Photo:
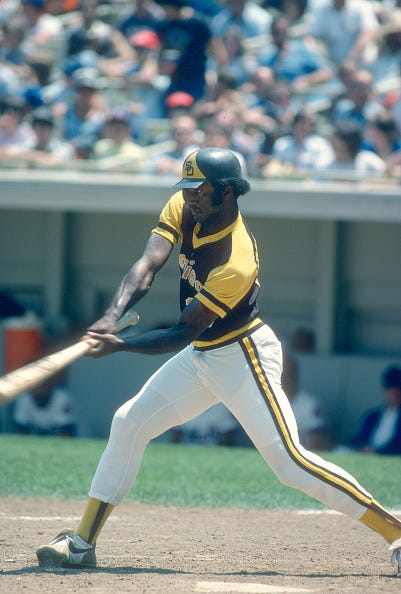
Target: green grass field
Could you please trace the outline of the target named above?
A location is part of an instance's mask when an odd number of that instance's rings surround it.
[[[281,485],[256,450],[249,448],[230,448],[152,443],[147,448],[138,479],[128,498],[140,502],[179,506],[193,506],[214,507],[304,509],[323,508],[321,504],[298,492]],[[105,445],[105,440],[67,439],[22,436],[3,434],[0,438],[0,496],[39,497],[56,497],[68,499],[85,499],[94,470]],[[341,466],[351,473],[385,506],[392,509],[401,509],[400,458],[350,454],[336,454],[324,452],[323,457]]]

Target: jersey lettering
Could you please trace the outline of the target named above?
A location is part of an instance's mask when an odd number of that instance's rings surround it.
[[[198,281],[196,277],[196,273],[194,268],[195,260],[189,260],[184,254],[180,254],[179,259],[179,265],[182,270],[182,274],[181,275],[182,279],[187,280],[190,285],[195,288],[196,293],[202,291],[202,284]]]

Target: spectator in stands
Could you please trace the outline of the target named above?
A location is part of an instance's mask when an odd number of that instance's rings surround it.
[[[2,25],[7,22],[17,13],[20,4],[20,0],[2,0],[1,4],[0,17],[0,24]]]
[[[25,25],[22,16],[18,14],[11,16],[9,20],[0,26],[0,96],[21,94],[28,82],[35,79],[35,74],[28,64],[30,57],[23,48],[23,43],[25,36]]]
[[[356,433],[342,445],[337,447],[335,451],[341,452],[356,451],[386,455],[401,455],[401,368],[394,366],[390,366],[384,371],[382,377],[382,386],[384,399],[383,403],[379,406],[366,413],[361,420],[360,425]]]
[[[292,33],[295,29],[294,25],[295,26],[305,26],[306,21],[305,18],[307,14],[308,3],[307,0],[283,0],[279,3],[278,8],[284,15],[288,20],[291,27]]]
[[[73,398],[67,388],[63,384],[59,384],[56,378],[42,384],[29,392],[25,392],[20,395],[16,401],[13,416],[14,424],[16,433],[34,435],[48,436],[71,437],[75,436],[77,431],[77,423],[74,408]]]
[[[299,371],[297,363],[293,357],[286,355],[283,361],[282,386],[288,398],[294,413],[297,422],[300,441],[303,446],[310,450],[324,450],[329,449],[330,443],[326,414],[324,413],[323,408],[316,396],[301,388],[299,384]]]
[[[176,91],[183,91],[193,96],[196,101],[204,95],[206,82],[207,53],[211,36],[210,28],[204,20],[190,13],[186,9],[189,3],[185,0],[158,0],[164,11],[165,17],[155,25],[155,30],[161,40],[162,50],[161,58],[166,61],[166,55],[169,55],[170,73],[170,82],[164,95],[167,96]]]
[[[330,140],[333,147],[335,157],[333,161],[325,166],[323,170],[327,172],[336,172],[353,171],[361,175],[372,174],[380,174],[384,172],[386,167],[385,161],[372,151],[362,149],[362,135],[357,123],[350,121],[340,121],[336,126]]]
[[[138,32],[144,30],[154,30],[155,24],[163,18],[164,14],[162,8],[152,0],[130,0],[129,4],[131,5],[128,12],[122,15],[117,24],[117,29],[128,39]]]
[[[202,143],[202,147],[211,147],[228,148],[235,154],[240,162],[242,171],[247,175],[248,167],[243,155],[236,150],[235,140],[233,138],[234,131],[232,127],[225,125],[217,119],[211,119],[204,129],[204,138]]]
[[[64,138],[76,146],[83,140],[87,143],[93,143],[97,140],[108,109],[107,103],[99,92],[99,84],[97,71],[89,68],[83,68],[75,71],[73,75],[74,95],[72,102],[64,106],[66,108],[63,120],[63,134]]]
[[[133,34],[129,39],[133,52],[130,61],[115,61],[111,60],[101,61],[99,65],[104,75],[116,79],[126,108],[131,115],[131,123],[136,132],[136,137],[140,138],[148,120],[156,118],[162,118],[165,114],[165,106],[163,102],[165,97],[165,90],[169,84],[169,79],[165,82],[160,72],[159,66],[161,43],[156,33],[152,30],[144,29]]]
[[[133,53],[131,47],[123,34],[111,25],[98,18],[96,11],[100,0],[80,0],[79,8],[81,17],[79,22],[69,29],[67,33],[66,52],[66,56],[75,56],[78,60],[81,55],[87,62],[82,65],[96,67],[102,70],[101,65],[102,61],[119,61],[123,62],[128,61],[132,58]],[[89,58],[92,62],[88,62]]]
[[[281,89],[285,86],[288,91],[289,96],[291,95],[290,91],[289,84],[284,81],[276,81],[273,70],[269,67],[263,66],[259,66],[251,78],[246,86],[248,108],[252,113],[254,119],[259,114],[258,122],[268,129],[274,129],[281,120],[282,111],[275,100],[279,97],[281,91],[277,91],[277,85]],[[297,109],[293,109],[289,122],[291,121]]]
[[[266,35],[272,19],[270,13],[255,2],[248,0],[227,0],[223,8],[214,18],[212,22],[212,31],[214,41],[218,41],[231,26],[238,27],[244,39],[249,39]]]
[[[258,54],[258,61],[260,65],[271,68],[276,79],[284,79],[290,83],[293,91],[303,91],[312,85],[318,83],[324,83],[332,78],[332,72],[320,53],[306,43],[302,38],[296,39],[291,39],[289,35],[289,21],[285,16],[279,15],[273,19],[270,27],[270,31],[272,39],[272,44]]]
[[[161,175],[176,176],[182,169],[182,162],[189,154],[200,147],[199,132],[197,126],[197,122],[195,118],[189,115],[176,116],[171,123],[171,137],[174,142],[173,148],[159,155],[153,159],[151,167],[151,172]]]
[[[354,76],[357,70],[357,68],[354,62],[347,60],[345,60],[339,64],[336,71],[336,80],[339,85],[338,89],[334,90],[330,97],[330,104],[327,115],[329,120],[332,120],[333,114],[339,102],[345,100],[351,101],[350,96],[350,87],[353,81]]]
[[[58,46],[63,46],[65,40],[63,26],[61,20],[56,16],[49,14],[46,10],[46,0],[21,0],[20,3],[23,16],[25,20],[26,27],[24,45],[24,51],[31,53],[36,49],[47,44],[52,43]]]
[[[369,151],[371,151],[382,159],[386,165],[388,171],[392,172],[395,167],[401,164],[401,134],[394,119],[390,113],[382,113],[368,120],[365,127],[364,136],[364,147]]]
[[[257,62],[256,57],[252,53],[247,51],[244,38],[239,27],[234,25],[227,28],[219,40],[219,45],[220,51],[215,51],[209,59],[208,64],[208,77],[214,76],[219,72],[224,72],[232,77],[237,88],[248,81],[257,68]]]
[[[338,100],[333,110],[331,119],[334,124],[344,120],[350,120],[356,122],[363,132],[367,120],[386,111],[375,95],[372,76],[367,70],[356,70],[351,76],[347,93],[347,97]]]
[[[15,149],[12,156],[10,155],[9,162],[16,161],[31,167],[55,167],[68,164],[74,158],[74,151],[72,146],[58,137],[56,131],[55,118],[50,108],[44,106],[36,109],[33,113],[31,118],[33,130],[35,134],[35,140],[27,141]]]
[[[35,141],[35,134],[30,124],[25,119],[25,110],[26,106],[24,101],[17,97],[6,97],[0,101],[0,160],[7,159],[27,143]]]
[[[25,37],[25,27],[23,18],[19,15],[14,15],[10,20],[4,23],[0,29],[0,60],[19,67],[24,66],[28,57],[22,46],[23,41]]]
[[[217,78],[210,81],[207,87],[207,91],[204,97],[196,102],[193,108],[193,112],[198,121],[204,118],[215,117],[220,111],[229,111],[243,115],[247,109],[247,102],[245,94],[238,89],[234,78],[231,74],[224,71],[219,71]]]
[[[172,119],[178,116],[183,115],[191,115],[194,104],[194,98],[190,94],[183,92],[176,91],[166,97],[165,102],[166,110],[166,114],[167,118]]]
[[[397,85],[396,81],[399,76],[401,60],[401,7],[390,12],[386,17],[382,25],[378,31],[378,44],[379,48],[377,60],[372,63],[369,69],[373,77],[374,83],[382,86],[394,83]]]
[[[377,47],[374,41],[379,24],[375,12],[374,5],[366,0],[331,0],[327,3],[319,4],[308,12],[311,20],[309,31],[310,35],[323,43],[327,51],[330,62],[336,67],[345,60],[350,60],[360,66],[365,67],[377,58]]]
[[[133,141],[129,115],[124,109],[115,109],[105,120],[101,133],[101,138],[94,144],[92,156],[104,169],[115,169],[120,167],[129,166],[139,171],[143,166],[141,162],[143,158],[143,148]]]
[[[312,172],[322,168],[333,161],[334,155],[330,142],[326,138],[314,132],[315,124],[315,118],[313,114],[306,109],[302,109],[293,118],[290,134],[280,137],[274,142],[272,152],[272,159],[265,167],[262,172],[262,176],[268,176],[274,173],[296,170],[306,172]]]

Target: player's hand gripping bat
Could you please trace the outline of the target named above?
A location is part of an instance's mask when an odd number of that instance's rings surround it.
[[[89,352],[98,342],[93,339],[83,339],[66,348],[27,364],[0,377],[0,403],[10,401],[18,394],[23,391],[32,389],[40,384],[70,364],[79,357]],[[139,320],[139,314],[133,309],[129,309],[116,323],[116,332],[120,331],[128,326],[137,324]]]

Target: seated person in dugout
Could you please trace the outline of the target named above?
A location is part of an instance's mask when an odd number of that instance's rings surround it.
[[[13,416],[15,433],[35,435],[49,436],[72,437],[76,435],[76,420],[73,400],[71,395],[64,383],[60,381],[61,377],[58,373],[57,375],[28,392],[23,392],[16,401]]]
[[[146,446],[151,440],[173,427],[196,417],[215,404],[222,402],[243,427],[267,464],[284,484],[300,490],[319,501],[374,530],[387,542],[398,572],[401,571],[401,521],[384,509],[354,477],[340,467],[309,451],[300,444],[295,417],[281,384],[282,352],[280,343],[270,326],[259,317],[257,298],[260,287],[258,275],[259,259],[256,240],[240,212],[238,199],[250,191],[250,184],[243,177],[239,161],[229,149],[210,147],[193,151],[184,160],[181,179],[174,187],[174,193],[166,203],[141,255],[123,279],[104,315],[91,326],[87,334],[100,342],[90,353],[96,358],[120,351],[149,354],[176,353],[153,374],[138,393],[119,408],[113,418],[109,440],[93,478],[86,507],[76,530],[63,530],[48,544],[37,549],[38,563],[44,567],[92,567],[96,565],[96,545],[98,537],[110,513],[130,491],[135,482]],[[176,245],[180,247],[178,261],[180,268],[180,315],[176,323],[166,328],[122,335],[115,334],[117,318],[147,295],[156,275],[167,261]]]
[[[336,452],[358,451],[386,455],[401,455],[401,368],[393,366],[387,368],[383,373],[381,380],[383,395],[383,402],[378,406],[368,411],[363,417],[357,430],[344,444],[337,447]]]

